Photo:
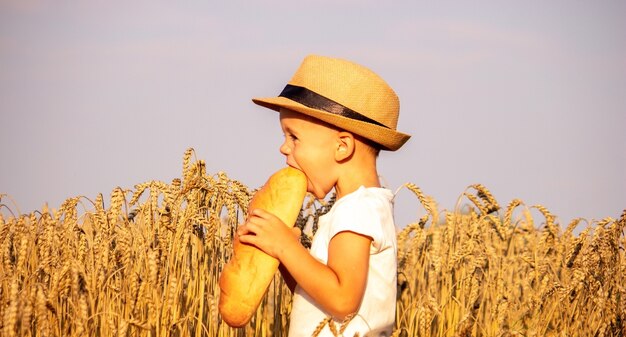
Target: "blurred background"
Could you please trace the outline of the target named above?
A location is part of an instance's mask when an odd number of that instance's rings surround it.
[[[307,53],[346,58],[367,66],[386,79],[401,97],[400,131],[414,135],[400,151],[381,154],[379,171],[388,187],[394,191],[409,181],[437,200],[441,209],[453,209],[466,200],[458,198],[470,184],[483,183],[504,207],[515,197],[529,205],[540,204],[548,208],[562,225],[579,216],[591,220],[619,216],[626,205],[626,1],[534,1],[512,2],[488,1],[457,2],[395,1],[211,1],[170,2],[162,1],[0,1],[0,194],[9,194],[1,200],[13,210],[25,213],[41,208],[44,203],[55,209],[68,197],[83,195],[92,199],[102,192],[106,201],[115,186],[127,188],[149,180],[169,181],[181,175],[183,151],[193,146],[197,159],[205,159],[209,174],[221,171],[255,189],[285,162],[277,149],[283,140],[276,113],[252,104],[251,97],[278,95]],[[396,200],[397,225],[402,227],[425,213],[409,190],[401,189]]]

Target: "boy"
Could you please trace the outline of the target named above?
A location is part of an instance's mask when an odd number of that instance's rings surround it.
[[[278,97],[252,99],[257,104],[278,111],[285,140],[280,149],[288,165],[303,171],[307,177],[309,192],[321,200],[334,188],[337,200],[328,213],[320,217],[318,230],[314,236],[310,253],[301,245],[295,232],[284,225],[277,217],[260,209],[251,210],[246,223],[238,228],[240,242],[254,245],[279,260],[285,280],[294,293],[289,336],[334,336],[340,331],[346,336],[390,336],[395,318],[397,250],[391,191],[380,187],[376,164],[379,150],[396,151],[411,137],[396,130],[399,113],[399,102],[397,96],[384,80],[365,67],[340,59],[312,55],[306,57],[292,79]]]

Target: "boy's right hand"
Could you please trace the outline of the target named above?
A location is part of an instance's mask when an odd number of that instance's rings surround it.
[[[262,209],[253,209],[250,213],[246,222],[237,229],[237,234],[239,237],[240,242],[253,245],[260,249],[269,255],[280,260],[281,260],[281,255],[290,250],[293,244],[299,244],[299,236],[301,232],[299,228],[290,228],[283,223],[278,217]]]

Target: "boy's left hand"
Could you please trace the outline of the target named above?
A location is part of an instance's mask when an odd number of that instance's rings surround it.
[[[301,231],[297,228],[290,228],[281,220],[273,214],[261,209],[253,209],[249,214],[247,221],[236,230],[239,237],[240,242],[253,245],[260,249],[269,255],[280,260],[280,256],[288,249],[287,247],[294,243],[299,244],[298,238]]]

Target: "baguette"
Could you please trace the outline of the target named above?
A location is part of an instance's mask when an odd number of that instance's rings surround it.
[[[225,265],[220,277],[219,284],[220,288],[219,311],[223,320],[231,327],[240,327],[248,323],[258,307],[274,276],[279,266],[279,261],[254,246],[240,243],[236,237],[233,243],[233,254],[229,262]],[[307,183],[305,175],[295,168],[285,167],[272,175],[265,184],[254,196],[249,205],[249,211],[260,208],[277,216],[289,227],[293,227],[302,206],[307,189]]]

